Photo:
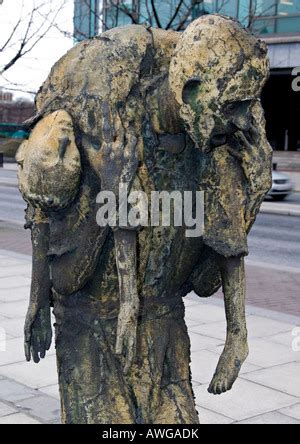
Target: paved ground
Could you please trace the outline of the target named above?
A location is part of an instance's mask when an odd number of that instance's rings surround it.
[[[259,214],[251,232],[249,238],[249,259],[252,263],[269,264],[282,267],[289,267],[295,269],[299,269],[300,263],[300,217],[291,217],[279,215]]]
[[[220,397],[215,397],[207,393],[208,384],[212,376],[224,343],[225,331],[225,319],[222,301],[216,299],[202,300],[191,294],[186,300],[186,319],[189,329],[192,345],[192,373],[195,395],[202,424],[257,424],[300,424],[300,341],[291,334],[300,323],[300,318],[248,307],[248,326],[251,353],[244,367],[240,378],[232,391]],[[28,297],[30,281],[30,256],[0,250],[0,336],[2,334],[0,341],[0,395],[0,424],[17,423],[59,423],[59,405],[54,350],[38,365],[24,362],[23,349],[23,326]],[[292,346],[293,340],[295,350],[297,345],[298,352],[293,350]],[[298,333],[300,339],[300,327]]]

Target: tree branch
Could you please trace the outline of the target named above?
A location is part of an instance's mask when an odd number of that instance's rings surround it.
[[[166,27],[166,30],[169,30],[171,27],[176,18],[177,17],[184,2],[184,0],[180,0],[178,3],[174,13]]]
[[[65,0],[59,7],[46,28],[45,27],[53,11],[51,7],[46,17],[40,11],[44,6],[48,4],[47,2],[42,3],[32,9],[30,13],[26,28],[18,49],[15,53],[13,57],[1,68],[0,73],[1,75],[5,72],[9,70],[19,59],[23,57],[31,51],[46,35],[54,25],[58,15],[62,9],[65,3]],[[35,18],[38,13],[44,19],[40,26],[35,30],[31,32],[34,24]],[[19,25],[16,25],[8,40],[5,44],[4,47],[10,42],[18,29]]]
[[[151,0],[152,12],[153,10],[154,17],[156,21],[158,27],[161,28],[162,28],[162,25],[158,16],[157,10],[155,5],[154,0]]]

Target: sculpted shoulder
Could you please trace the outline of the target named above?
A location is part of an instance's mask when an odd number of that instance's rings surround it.
[[[113,96],[115,100],[121,100],[126,97],[134,84],[138,81],[143,60],[152,45],[152,37],[145,27],[136,25],[112,29],[95,38],[79,43],[66,53],[53,67],[48,78],[40,89],[36,99],[38,112],[48,103],[59,98],[69,100],[76,98],[80,99],[82,95],[94,96],[102,100],[106,100]]]

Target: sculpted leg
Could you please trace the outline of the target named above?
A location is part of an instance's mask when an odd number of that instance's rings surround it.
[[[242,366],[248,355],[247,332],[245,310],[245,280],[244,257],[236,257],[234,258],[220,258],[220,264],[227,322],[227,335],[225,347],[220,359],[214,376],[208,391],[214,394],[221,394],[231,389],[238,376]]]
[[[101,295],[96,296],[85,290],[66,297],[54,293],[54,312],[56,320],[55,328],[56,334],[56,349],[62,412],[62,424],[135,424],[134,406],[119,357],[115,355],[115,347],[117,323],[117,318],[105,319],[104,302]],[[114,279],[109,279],[108,285],[114,295]]]
[[[118,319],[117,337],[116,346],[116,354],[125,354],[125,363],[124,374],[128,373],[134,359],[136,353],[137,327],[139,308],[139,299],[137,287],[137,236],[136,231],[132,231],[121,229],[117,229],[114,234],[117,267],[119,284],[120,300],[120,309]]]
[[[52,336],[50,307],[51,289],[50,272],[47,255],[49,243],[49,225],[41,220],[32,223],[31,231],[33,251],[32,262],[32,278],[29,307],[26,318],[24,331],[25,335],[25,344],[24,342],[26,360],[30,361],[32,356],[35,363],[39,362],[41,358],[44,358],[51,345]],[[41,219],[39,215],[35,215],[35,219]]]

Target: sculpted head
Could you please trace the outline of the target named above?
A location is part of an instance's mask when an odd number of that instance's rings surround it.
[[[71,116],[66,112],[61,110],[51,113],[38,122],[32,131],[28,141],[25,141],[20,147],[16,157],[19,167],[18,175],[20,190],[24,198],[34,206],[39,207],[45,210],[58,210],[66,207],[72,202],[78,191],[81,174],[81,165],[80,154],[75,142],[75,138]]]
[[[207,15],[193,22],[182,35],[171,62],[170,71],[170,87],[180,108],[180,115],[192,139],[201,150],[206,152],[215,147],[226,143],[227,136],[239,130],[247,131],[251,124],[251,109],[254,103],[260,98],[263,87],[269,75],[269,64],[266,44],[258,39],[242,27],[237,21],[218,15]]]

